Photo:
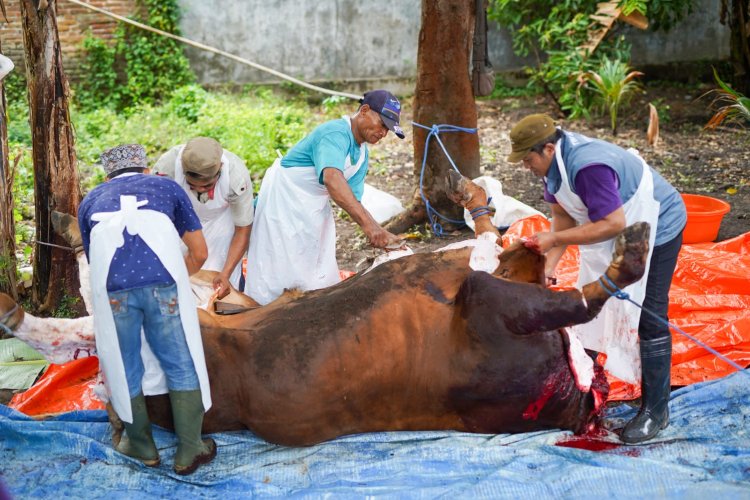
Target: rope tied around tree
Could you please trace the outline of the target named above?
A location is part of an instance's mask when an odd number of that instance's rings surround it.
[[[469,128],[446,124],[435,124],[430,127],[411,121],[412,125],[429,131],[425,141],[424,153],[421,168],[419,185],[420,195],[425,205],[428,221],[430,221],[431,227],[434,234],[439,237],[444,236],[443,228],[438,219],[451,223],[457,224],[461,227],[465,226],[465,221],[452,219],[441,214],[435,209],[431,205],[424,192],[424,176],[427,159],[427,155],[429,150],[430,140],[434,137],[437,142],[445,154],[455,172],[461,173],[454,162],[440,138],[439,134],[443,132],[454,132],[477,133],[477,128]]]

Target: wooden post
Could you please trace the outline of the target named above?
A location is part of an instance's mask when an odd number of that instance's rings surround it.
[[[55,210],[76,215],[81,195],[76,167],[77,163],[68,106],[69,86],[63,70],[60,45],[56,20],[56,0],[20,0],[27,76],[33,151],[36,233],[33,266],[32,301],[40,312],[55,313],[65,297],[80,297],[77,267],[73,252],[44,245],[50,243],[65,246],[65,242],[52,231],[51,212]],[[82,300],[75,308],[83,312]]]
[[[414,97],[414,122],[427,126],[443,124],[472,128],[477,126],[477,111],[470,78],[470,66],[476,3],[463,0],[422,0],[422,13],[418,50],[416,87]],[[424,192],[431,205],[442,214],[452,219],[463,220],[463,208],[451,202],[445,194],[447,172],[453,168],[439,145],[432,139],[429,146],[424,178]],[[472,179],[479,175],[480,156],[478,134],[459,132],[441,133],[440,138],[454,162],[462,174]],[[427,220],[418,185],[411,205],[402,215],[388,224],[388,229],[397,233],[405,231],[413,225]],[[415,177],[418,184],[428,131],[414,126],[413,133]],[[441,223],[451,229],[451,224]]]
[[[14,300],[18,301],[16,273],[17,263],[15,256],[15,229],[13,213],[14,204],[12,191],[14,172],[10,167],[7,131],[7,118],[4,86],[0,81],[0,211],[0,291],[11,296]]]

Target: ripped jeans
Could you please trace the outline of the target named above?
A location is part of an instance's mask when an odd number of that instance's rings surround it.
[[[141,328],[149,345],[158,360],[166,376],[168,388],[172,390],[185,391],[199,389],[199,382],[186,340],[179,312],[179,305],[176,283],[144,287],[108,293],[117,333],[119,345],[124,365],[130,397],[134,397],[141,393],[144,367],[141,357]]]

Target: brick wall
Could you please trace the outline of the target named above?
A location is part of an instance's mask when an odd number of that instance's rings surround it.
[[[115,19],[64,0],[56,0],[58,32],[63,53],[63,66],[69,78],[75,78],[83,40],[89,30],[96,36],[103,38],[111,38],[117,23]],[[12,59],[16,66],[18,71],[24,71],[24,53],[19,1],[5,1],[8,23],[4,22],[0,14],[0,43],[4,54]],[[135,10],[135,0],[84,0],[92,5],[109,11],[122,16],[129,16]],[[51,6],[54,1],[50,0]]]

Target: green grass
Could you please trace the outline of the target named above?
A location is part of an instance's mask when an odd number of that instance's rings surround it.
[[[80,182],[84,194],[104,180],[104,174],[97,161],[102,151],[120,144],[139,143],[145,147],[151,165],[172,146],[186,142],[190,138],[201,135],[214,137],[228,150],[238,155],[245,161],[258,189],[261,177],[276,157],[277,150],[283,154],[317,125],[327,120],[354,112],[358,104],[354,100],[344,99],[313,100],[309,95],[298,93],[290,96],[279,90],[256,86],[246,87],[240,94],[221,90],[209,92],[194,85],[177,90],[171,100],[158,106],[144,105],[119,114],[107,107],[85,113],[71,109]],[[28,110],[22,98],[11,102],[8,111],[8,133],[11,165],[16,156],[21,155],[14,179],[13,195],[18,219],[16,223],[20,251],[27,255],[24,242],[29,235],[22,221],[34,218],[34,196],[31,136],[28,120]]]
[[[86,191],[86,179],[96,175],[98,158],[102,151],[119,144],[138,143],[144,145],[151,163],[171,147],[199,135],[212,136],[226,148],[244,159],[252,174],[261,175],[276,156],[276,149],[283,153],[319,123],[355,109],[356,104],[353,100],[335,101],[311,107],[304,95],[288,96],[265,87],[253,87],[242,93],[195,91],[191,85],[185,93],[176,92],[177,97],[159,106],[143,105],[120,115],[107,108],[81,113],[71,110],[76,142],[75,147],[83,186]],[[23,154],[16,180],[16,189],[22,198],[33,187],[31,176],[31,139],[25,107],[15,106],[9,110],[9,137],[11,157],[18,151]],[[94,178],[95,184],[102,179]]]

